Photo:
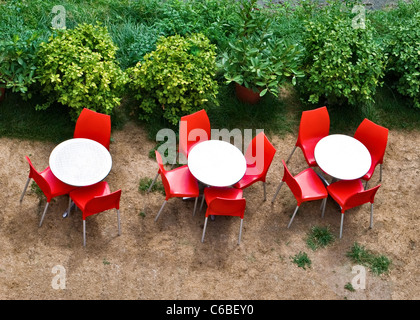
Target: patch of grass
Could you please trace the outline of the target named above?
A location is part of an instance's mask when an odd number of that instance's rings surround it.
[[[355,290],[351,283],[349,282],[347,283],[346,283],[344,287],[345,289],[350,291],[352,292],[356,291]]]
[[[374,253],[363,246],[355,242],[351,248],[345,255],[350,258],[353,262],[368,267],[375,275],[380,275],[384,273],[388,273],[391,262],[389,258],[383,255]]]
[[[292,257],[292,262],[296,264],[297,264],[297,266],[302,268],[306,270],[306,267],[311,267],[311,263],[312,263],[310,259],[305,252],[299,252],[299,253]]]
[[[146,193],[149,188],[153,181],[153,180],[154,179],[145,177],[140,179],[138,190],[142,193]],[[162,182],[160,181],[156,181],[151,190],[151,192],[155,192],[157,191],[165,195],[165,190]]]
[[[40,187],[33,181],[32,182],[30,188],[31,192],[32,192],[37,196],[40,201],[43,199],[44,195],[44,194]]]
[[[315,251],[319,248],[324,248],[335,240],[335,238],[331,232],[328,227],[313,226],[307,236],[306,241],[307,245],[313,250]]]

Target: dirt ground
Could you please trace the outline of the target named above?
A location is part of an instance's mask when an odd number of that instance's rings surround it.
[[[415,300],[420,298],[419,255],[419,222],[420,132],[390,132],[383,170],[383,181],[375,200],[373,229],[369,229],[370,205],[365,205],[348,211],[345,216],[343,238],[338,240],[340,217],[337,205],[330,198],[327,204],[325,217],[321,220],[320,201],[303,204],[289,229],[285,228],[297,203],[285,184],[273,205],[271,200],[283,173],[281,160],[287,158],[296,140],[295,133],[283,137],[269,136],[277,151],[267,177],[267,201],[263,202],[263,188],[260,182],[243,191],[247,202],[241,245],[237,244],[239,219],[232,217],[219,217],[208,223],[205,242],[201,243],[205,208],[192,217],[194,201],[171,198],[158,221],[153,221],[165,197],[157,192],[143,195],[138,189],[141,177],[154,177],[157,171],[156,161],[147,156],[154,145],[142,128],[130,123],[122,130],[113,132],[110,149],[113,159],[113,169],[106,179],[113,190],[122,189],[121,209],[122,235],[117,236],[117,218],[114,210],[87,218],[87,247],[82,247],[82,220],[80,210],[67,218],[61,217],[68,204],[67,196],[56,198],[51,203],[41,228],[37,227],[46,202],[29,189],[21,205],[19,199],[28,175],[28,165],[24,157],[29,154],[35,167],[41,170],[48,166],[48,157],[55,144],[0,138],[0,300],[51,299],[102,299],[132,300],[195,299],[204,300],[217,299],[250,300],[317,299],[325,300],[392,299]],[[365,286],[352,292],[343,287],[357,275],[351,271],[355,264],[345,255],[356,241],[376,253],[384,254],[393,261],[387,275],[378,276],[367,270]],[[306,245],[306,236],[313,225],[329,226],[336,238],[332,244],[315,252]],[[306,167],[302,153],[298,148],[289,164],[293,174]],[[298,267],[290,258],[301,251],[307,253],[313,265],[305,269]],[[369,185],[374,185],[379,177],[379,167]]]

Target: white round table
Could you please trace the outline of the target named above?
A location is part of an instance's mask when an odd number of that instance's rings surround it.
[[[246,161],[244,156],[240,150],[235,146],[223,140],[208,140],[196,144],[190,151],[188,157],[188,166],[191,173],[197,180],[209,186],[223,187],[232,185],[239,181],[244,176],[246,169]]]
[[[367,148],[359,141],[351,136],[340,134],[333,134],[325,137],[320,140],[315,147],[314,156],[318,166],[323,171],[334,178],[341,180],[354,180],[362,177],[367,173],[371,166],[371,156]]]
[[[101,181],[109,174],[112,166],[112,159],[108,150],[101,144],[91,139],[79,138],[73,138],[65,141],[56,146],[51,153],[49,159],[49,165],[51,170],[56,177],[63,182],[70,185],[79,187],[91,185]]]

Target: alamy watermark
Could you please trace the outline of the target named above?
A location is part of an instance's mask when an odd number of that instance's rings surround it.
[[[51,13],[56,14],[52,20],[51,24],[54,29],[65,29],[66,27],[66,10],[64,6],[60,5],[57,5],[53,7]]]
[[[351,283],[352,287],[356,290],[361,289],[363,290],[366,289],[366,269],[365,267],[360,265],[357,265],[352,267],[352,274],[356,274],[357,275],[352,278]]]
[[[356,15],[352,20],[352,27],[355,29],[365,29],[366,27],[365,21],[366,19],[366,10],[364,6],[362,5],[355,5],[352,9],[352,13],[355,13]]]
[[[57,290],[66,288],[66,269],[61,265],[55,265],[52,269],[52,273],[55,274],[51,282],[51,285],[53,289]]]

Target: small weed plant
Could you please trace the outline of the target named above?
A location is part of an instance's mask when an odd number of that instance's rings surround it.
[[[306,267],[311,267],[311,261],[306,252],[300,252],[299,253],[292,257],[292,262],[296,264],[297,264],[297,266],[302,268],[306,270]]]
[[[147,192],[149,188],[153,181],[153,179],[145,177],[140,180],[138,190],[142,193],[143,193]],[[163,193],[161,194],[165,194],[165,190],[163,185],[161,181],[156,181],[151,190],[151,192],[155,192],[157,191]]]
[[[346,254],[353,262],[368,267],[374,274],[379,275],[386,273],[388,273],[391,262],[391,260],[385,256],[380,254],[376,254],[371,251],[367,249],[363,246],[356,242],[355,242],[350,250]]]
[[[328,226],[327,227],[313,226],[308,234],[306,241],[307,245],[313,250],[315,251],[319,248],[323,248],[332,243],[335,239]]]

